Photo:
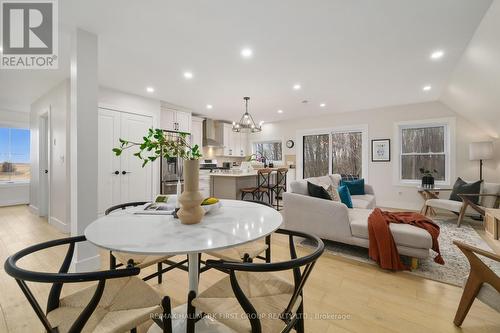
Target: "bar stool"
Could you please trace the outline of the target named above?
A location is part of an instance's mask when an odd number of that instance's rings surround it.
[[[270,187],[271,195],[271,205],[272,203],[272,199],[276,197],[276,209],[279,211],[282,206],[280,206],[279,201],[280,203],[280,198],[283,192],[286,192],[287,184],[287,175],[288,169],[286,168],[280,168],[276,170],[276,183],[274,184]]]
[[[265,169],[259,169],[257,172],[257,187],[243,188],[241,190],[241,200],[244,200],[244,197],[248,194],[252,194],[252,199],[254,200],[256,199],[262,202],[263,194],[267,194],[268,203],[271,203],[270,188],[270,181],[272,169],[267,168]]]

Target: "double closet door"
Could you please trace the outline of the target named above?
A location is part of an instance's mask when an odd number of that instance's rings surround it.
[[[130,141],[141,142],[143,137],[153,125],[151,117],[123,112],[99,108],[98,131],[98,175],[99,179],[98,188],[98,213],[103,214],[106,209],[117,204],[136,201],[147,201],[152,199],[152,164],[148,163],[143,169],[142,161],[133,155],[139,148],[125,149],[120,156],[116,156],[112,149],[120,146],[119,139],[121,138]]]

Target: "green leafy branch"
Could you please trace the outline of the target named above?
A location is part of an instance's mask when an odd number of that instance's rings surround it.
[[[177,157],[189,160],[196,160],[202,157],[199,146],[197,145],[191,146],[186,140],[188,133],[179,132],[176,137],[169,136],[161,129],[149,129],[147,135],[143,137],[143,142],[134,142],[119,138],[120,146],[112,149],[116,156],[120,156],[124,150],[138,147],[139,149],[134,155],[143,161],[142,168],[149,162],[154,162],[157,158],[162,157],[166,158]]]

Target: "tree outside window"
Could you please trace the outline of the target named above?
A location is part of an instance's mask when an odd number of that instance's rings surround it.
[[[445,181],[447,177],[446,172],[447,155],[446,150],[446,137],[447,129],[446,125],[430,126],[417,125],[409,127],[407,126],[400,128],[401,146],[401,180],[408,181],[419,181],[421,178],[420,168],[424,168],[428,170],[438,170],[434,176],[437,181]]]
[[[31,176],[30,159],[30,131],[27,129],[12,128],[0,127],[0,181],[6,182],[29,181]]]

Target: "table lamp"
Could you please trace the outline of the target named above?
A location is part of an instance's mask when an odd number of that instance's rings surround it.
[[[469,160],[474,161],[480,160],[480,180],[482,180],[482,174],[483,160],[493,159],[493,142],[486,141],[484,142],[476,142],[470,143],[469,148]]]

